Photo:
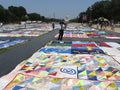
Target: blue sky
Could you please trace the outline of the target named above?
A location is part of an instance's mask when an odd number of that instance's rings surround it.
[[[86,11],[87,8],[93,4],[98,1],[102,1],[100,0],[0,0],[0,4],[5,8],[6,8],[7,10],[8,6],[14,5],[12,6],[21,6],[25,7],[25,8],[29,14],[30,13],[35,12],[40,14],[41,15],[48,17],[54,17],[54,13],[55,13],[55,17],[58,18],[65,18],[67,15],[69,18],[73,18],[78,16],[80,12]]]

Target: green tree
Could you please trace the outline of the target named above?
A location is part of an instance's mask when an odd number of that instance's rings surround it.
[[[17,15],[20,19],[21,21],[21,18],[25,16],[27,13],[26,9],[24,7],[20,6],[19,8],[18,6],[17,12],[18,10],[18,15]]]
[[[120,11],[119,13],[120,9],[120,0],[101,0],[103,1],[96,2],[90,7],[88,7],[88,9],[86,11],[88,18],[89,19],[91,15],[92,19],[92,20],[96,19],[100,17],[104,17],[110,20],[120,21],[120,17],[119,19],[120,15]]]
[[[37,21],[41,19],[41,18],[40,14],[34,13],[30,13],[29,15],[28,13],[29,20],[35,21],[33,20]]]
[[[0,21],[3,22],[4,20],[5,10],[3,6],[1,4],[0,7]]]
[[[83,22],[83,15],[87,14],[85,12],[81,12],[78,17],[78,22]]]
[[[111,11],[111,19],[114,19],[116,21],[120,21],[120,0],[111,0],[111,8],[112,6]]]
[[[19,7],[13,6],[9,6],[8,9],[8,10],[15,15],[13,16],[17,16],[15,17],[20,21],[21,21],[23,17],[27,14],[27,12],[25,8],[21,6]]]
[[[61,21],[59,19],[51,18],[46,18],[45,16],[41,16],[41,15],[37,13],[33,13],[27,14],[27,12],[25,8],[21,6],[18,7],[14,6],[9,6],[8,9],[5,9],[1,4],[0,6],[0,22],[11,23],[11,22],[14,23],[22,21],[25,21],[29,19],[30,20],[35,21],[33,20],[38,21],[39,20],[47,22],[56,21]],[[26,17],[27,16],[29,17]]]
[[[92,18],[92,8],[90,7],[88,7],[86,11],[86,13],[88,21],[90,21]]]

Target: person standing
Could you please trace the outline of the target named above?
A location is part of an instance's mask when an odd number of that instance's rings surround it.
[[[2,24],[4,23],[0,22],[0,28],[4,25]]]
[[[60,28],[59,33],[58,40],[62,40],[63,39],[64,29],[66,28],[65,24],[66,25],[64,22],[60,22],[61,30]]]
[[[53,21],[52,25],[53,31],[55,28],[55,23]]]
[[[97,29],[99,29],[99,23],[96,24]]]
[[[111,28],[111,30],[115,31],[115,25],[112,21]]]

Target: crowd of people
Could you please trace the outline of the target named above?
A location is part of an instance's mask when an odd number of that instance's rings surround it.
[[[115,29],[115,24],[112,22],[106,21],[102,21],[104,22],[99,22],[96,24],[96,28],[102,30],[106,30],[108,26],[109,27],[112,28],[110,29],[114,31]]]

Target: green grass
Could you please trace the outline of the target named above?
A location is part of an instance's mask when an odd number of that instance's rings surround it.
[[[3,53],[9,49],[7,48],[4,48],[0,49],[0,54]]]

